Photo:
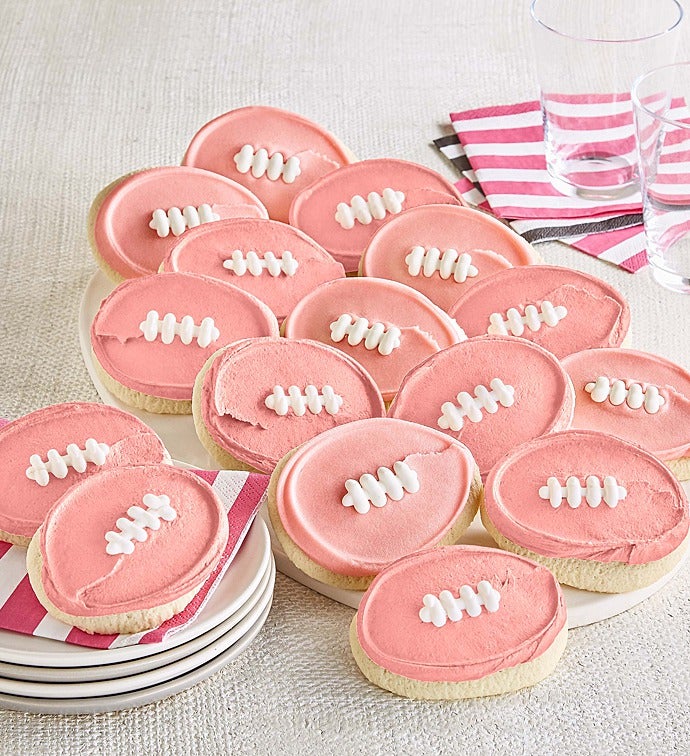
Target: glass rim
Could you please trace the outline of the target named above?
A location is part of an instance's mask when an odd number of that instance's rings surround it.
[[[690,123],[676,120],[675,119],[660,115],[646,106],[642,101],[638,91],[639,86],[647,79],[663,71],[673,68],[690,67],[690,61],[680,61],[660,66],[643,73],[636,78],[632,85],[631,92],[631,99],[634,107],[641,110],[652,118],[668,125],[686,130],[690,129]]]
[[[670,0],[678,12],[678,17],[674,23],[661,31],[651,34],[638,37],[633,37],[617,39],[608,39],[573,35],[549,25],[542,20],[537,13],[536,7],[538,3],[543,2],[543,0],[531,0],[530,7],[530,14],[533,20],[542,28],[567,39],[585,42],[589,42],[605,44],[619,44],[645,41],[664,36],[678,27],[684,16],[684,12],[683,8],[678,0]]]

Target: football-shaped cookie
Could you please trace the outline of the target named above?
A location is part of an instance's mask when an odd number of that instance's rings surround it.
[[[92,633],[134,633],[155,627],[183,609],[193,598],[219,561],[228,538],[228,521],[221,503],[209,485],[194,473],[167,465],[116,468],[83,480],[72,487],[56,502],[32,540],[27,555],[29,577],[36,595],[50,614],[62,621]]]
[[[568,428],[572,418],[574,399],[571,382],[557,359],[543,348],[514,337],[485,337],[470,339],[431,356],[408,373],[389,411],[390,416],[417,422],[441,430],[466,444],[474,456],[483,478],[500,458],[518,444],[541,435]]]
[[[205,276],[183,273],[164,273],[123,282],[101,304],[91,326],[91,341],[96,369],[107,388],[124,402],[154,412],[180,414],[191,413],[192,391],[196,375],[209,357],[222,346],[242,338],[278,335],[278,323],[270,309],[255,297],[231,285]]]
[[[70,402],[42,408],[9,423],[0,430],[0,524],[0,539],[25,547],[44,519],[47,512],[70,486],[98,472],[125,465],[169,462],[167,452],[158,436],[139,419],[114,407],[90,402]]]
[[[547,566],[561,583],[593,591],[616,593],[633,590],[655,582],[676,565],[686,551],[689,520],[687,498],[679,482],[665,465],[640,447],[608,434],[583,430],[570,430],[530,441],[515,448],[496,465],[487,479],[482,519],[489,532],[501,547],[529,557]]]
[[[288,557],[305,573],[323,582],[348,589],[363,590],[384,567],[402,556],[426,547],[457,542],[474,518],[481,493],[481,485],[474,460],[466,447],[438,431],[391,418],[374,418],[346,424],[320,434],[289,454],[278,464],[269,484],[269,512],[274,529]]]
[[[243,218],[206,224],[182,236],[163,263],[162,270],[196,273],[213,277],[230,283],[254,295],[269,306],[281,322],[299,300],[319,284],[345,275],[343,267],[315,242],[297,229],[277,221]]]
[[[678,365],[658,356],[639,351],[613,348],[582,351],[569,355],[562,362],[574,385],[576,401],[572,427],[604,431],[639,444],[666,463],[682,481],[690,478],[690,373]]]
[[[291,224],[299,228],[317,241],[345,266],[346,271],[358,271],[361,256],[374,234],[383,224],[404,210],[421,205],[436,204],[462,205],[462,201],[454,186],[438,173],[422,165],[395,159],[384,158],[361,161],[342,168],[321,178],[296,196],[290,209],[289,219]]]
[[[257,470],[269,474],[286,453],[318,434],[335,427],[359,419],[386,415],[383,399],[371,377],[357,362],[340,351],[315,341],[294,339],[258,338],[239,341],[215,353],[199,373],[194,389],[193,411],[197,433],[203,444],[223,468]]]
[[[266,106],[250,106],[231,111],[214,119],[202,127],[192,140],[183,159],[183,165],[195,166],[224,175],[248,187],[265,204],[271,218],[287,222],[289,207],[295,195],[324,175],[352,161],[352,155],[334,136],[317,124],[304,117],[288,111]]]
[[[531,265],[500,271],[475,284],[448,310],[470,337],[488,334],[516,336],[539,344],[560,358],[577,351],[597,347],[620,347],[623,343],[630,327],[630,309],[622,295],[606,282],[588,274],[562,267],[539,265]]]
[[[157,272],[162,261],[180,237],[192,228],[216,220],[237,217],[267,218],[267,211],[259,199],[243,186],[220,175],[192,167],[169,166],[138,171],[115,181],[99,193],[90,210],[88,223],[89,237],[94,255],[101,268],[115,281],[147,275]]]
[[[485,213],[473,209],[450,205],[424,205],[407,210],[392,218],[379,229],[370,241],[361,260],[360,274],[398,281],[419,290],[441,307],[446,310],[474,285],[493,273],[513,266],[526,265],[538,262],[536,254],[530,245],[506,225]]]
[[[314,339],[338,348],[359,362],[373,377],[386,401],[391,401],[403,378],[408,371],[428,356],[461,340],[464,336],[457,323],[422,294],[407,286],[391,281],[369,277],[339,279],[321,285],[301,300],[284,321],[283,328],[285,337]]]
[[[350,638],[354,657],[363,674],[376,685],[405,697],[421,699],[457,699],[499,694],[534,685],[553,671],[565,647],[567,638],[566,609],[560,587],[549,570],[526,559],[494,549],[469,546],[447,546],[409,555],[395,562],[378,575],[364,595],[351,625]]]

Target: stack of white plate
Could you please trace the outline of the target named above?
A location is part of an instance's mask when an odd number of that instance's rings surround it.
[[[211,675],[241,654],[258,634],[270,610],[275,577],[275,566],[271,552],[269,534],[261,518],[257,518],[251,527],[242,546],[223,578],[195,621],[162,643],[136,645],[104,650],[87,648],[62,642],[0,630],[0,708],[47,713],[92,713],[119,710],[155,701],[185,689]]]

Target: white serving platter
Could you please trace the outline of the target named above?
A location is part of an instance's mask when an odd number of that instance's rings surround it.
[[[94,666],[124,662],[150,656],[186,643],[202,635],[229,618],[253,595],[269,567],[271,560],[270,538],[264,522],[258,516],[248,532],[244,542],[223,578],[195,621],[162,643],[143,644],[107,649],[94,649],[49,639],[0,630],[0,661],[16,665],[67,668]]]
[[[81,301],[79,320],[79,337],[84,360],[98,394],[105,403],[119,407],[136,415],[158,433],[168,448],[173,458],[190,465],[214,469],[218,467],[202,446],[196,435],[191,417],[158,415],[142,411],[123,404],[106,389],[95,372],[90,343],[90,325],[103,299],[115,286],[101,271],[97,271],[88,283]],[[658,591],[681,569],[687,558],[687,552],[681,563],[655,583],[642,589],[622,594],[610,594],[596,593],[563,586],[563,591],[568,611],[568,623],[570,628],[588,625],[604,620],[630,609]],[[313,579],[294,566],[286,557],[270,526],[271,542],[278,570],[299,582],[341,603],[356,608],[361,597],[359,592],[342,590]],[[464,543],[497,547],[477,518],[459,542]],[[262,515],[269,526],[268,514],[264,511]],[[690,483],[685,483],[685,489],[690,495]]]

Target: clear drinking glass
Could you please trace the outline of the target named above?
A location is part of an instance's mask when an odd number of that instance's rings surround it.
[[[633,86],[632,95],[639,152],[640,178],[642,187],[644,222],[648,256],[652,274],[657,281],[669,289],[690,293],[690,107],[690,61],[655,69],[639,77]]]
[[[553,184],[561,193],[593,199],[618,199],[638,190],[637,159],[630,92],[633,82],[638,76],[654,67],[674,62],[683,12],[678,0],[532,0],[531,8],[533,39],[544,123],[544,142],[547,166]]]

